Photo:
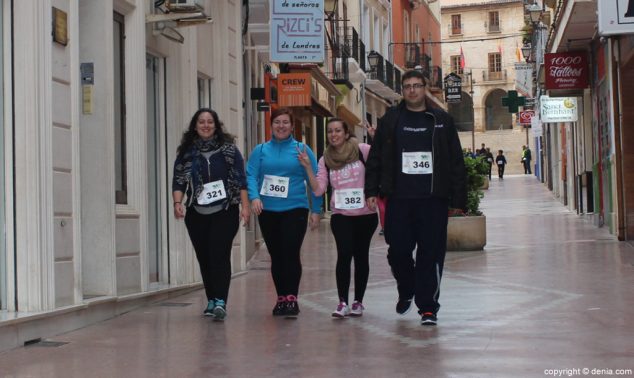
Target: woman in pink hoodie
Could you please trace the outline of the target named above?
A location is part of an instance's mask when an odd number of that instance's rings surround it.
[[[299,160],[306,169],[314,195],[321,196],[327,191],[329,184],[332,189],[330,204],[332,214],[330,223],[337,247],[337,255],[336,274],[339,302],[332,316],[342,318],[346,316],[361,316],[364,310],[363,301],[369,275],[369,249],[372,237],[377,227],[378,221],[376,212],[367,208],[364,195],[365,161],[371,148],[368,144],[360,143],[351,135],[347,125],[342,119],[332,118],[326,124],[328,145],[318,164],[318,172],[316,178],[310,166],[310,161],[305,152],[299,151]],[[354,282],[354,302],[348,307],[351,263],[353,258],[355,263]]]

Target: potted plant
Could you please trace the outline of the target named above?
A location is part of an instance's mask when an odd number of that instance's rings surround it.
[[[447,251],[465,251],[482,250],[486,244],[486,218],[479,209],[480,201],[483,196],[483,192],[481,189],[485,176],[488,175],[488,164],[484,157],[474,157],[466,156],[465,158],[467,197],[466,212],[464,216],[449,217],[447,241]]]

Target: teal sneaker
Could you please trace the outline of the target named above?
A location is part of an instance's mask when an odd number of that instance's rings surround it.
[[[215,299],[215,305],[213,308],[213,312],[214,320],[218,321],[222,321],[225,319],[226,315],[226,304],[224,300],[220,299]]]
[[[215,306],[215,303],[213,299],[208,301],[208,304],[206,308],[203,312],[204,317],[205,316],[209,316],[213,317],[214,315],[213,310]]]

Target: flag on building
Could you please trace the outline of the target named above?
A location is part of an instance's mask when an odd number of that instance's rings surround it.
[[[520,49],[518,44],[516,42],[516,54],[517,62],[521,62],[522,60],[522,56],[521,49]]]
[[[461,45],[460,50],[460,68],[463,69],[465,68],[465,58],[462,47]]]

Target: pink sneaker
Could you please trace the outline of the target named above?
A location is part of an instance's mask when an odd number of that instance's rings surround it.
[[[348,306],[345,302],[340,302],[335,311],[333,311],[332,316],[338,318],[344,318],[344,317],[349,315],[350,314],[350,310]]]
[[[350,312],[350,316],[357,317],[359,317],[363,315],[364,307],[362,303],[358,301],[355,301],[352,305],[351,311]]]

